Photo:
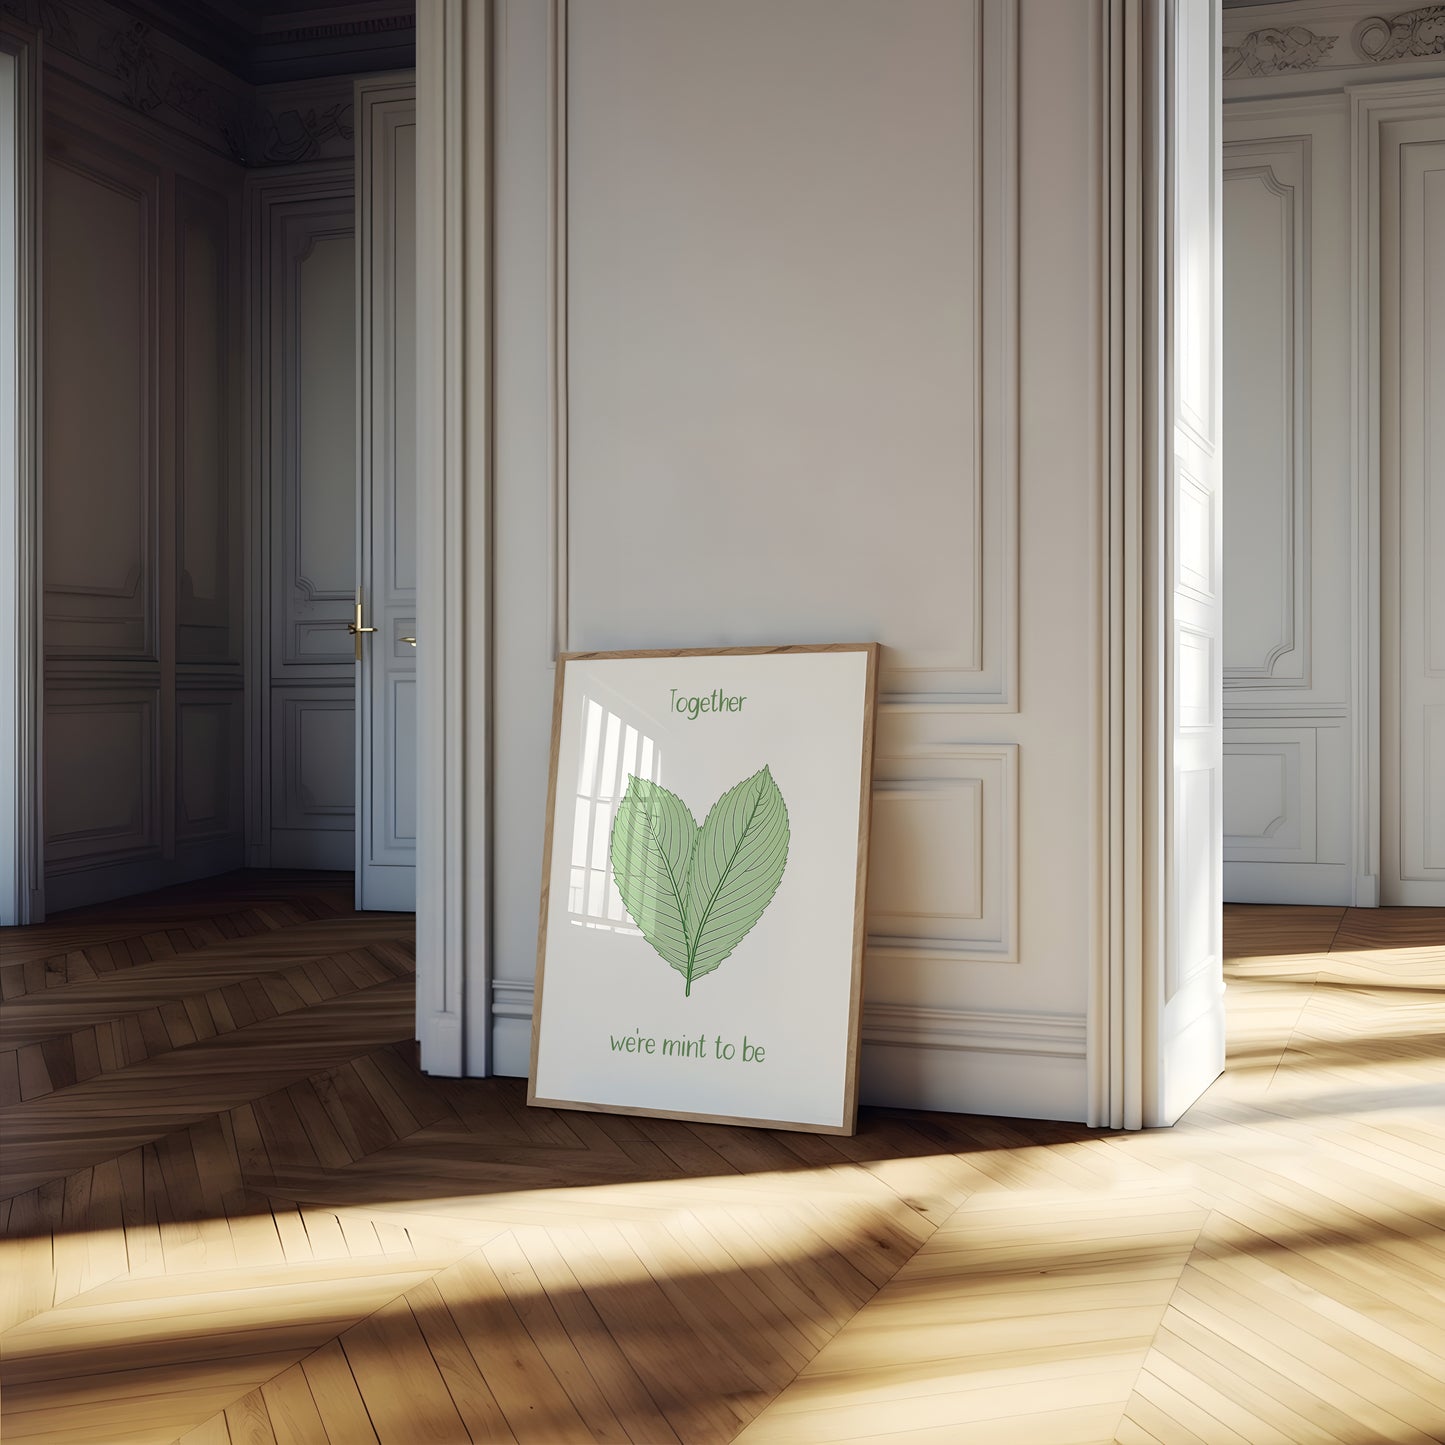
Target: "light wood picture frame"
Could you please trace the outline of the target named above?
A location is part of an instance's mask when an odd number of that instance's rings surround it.
[[[566,653],[558,661],[554,699],[528,1101],[541,1106],[841,1134],[855,1132],[868,854],[879,649],[874,642],[791,646]]]

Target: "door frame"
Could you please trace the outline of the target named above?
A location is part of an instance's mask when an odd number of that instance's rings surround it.
[[[0,261],[13,262],[15,285],[0,301],[0,317],[13,306],[15,344],[0,373],[9,373],[1,399],[12,440],[0,462],[8,476],[0,488],[0,536],[4,537],[2,566],[13,578],[9,601],[13,614],[0,629],[0,688],[14,700],[14,708],[0,708],[0,843],[10,855],[0,877],[0,925],[36,923],[44,920],[42,704],[42,532],[40,380],[39,364],[41,128],[39,94],[41,59],[39,34],[0,17],[0,53],[13,60],[13,101],[17,130],[15,185],[18,212],[12,236],[0,237]]]
[[[1090,1125],[1131,1130],[1165,1123],[1168,977],[1174,920],[1170,894],[1171,738],[1177,701],[1168,627],[1172,564],[1170,488],[1173,380],[1170,347],[1173,161],[1168,113],[1170,0],[1104,0],[1100,13],[1101,280],[1102,478],[1098,613],[1100,645],[1096,942],[1090,985],[1087,1118]]]
[[[490,558],[492,543],[492,234],[491,5],[468,0],[432,0],[418,8],[416,58],[417,126],[418,635],[427,641],[418,651],[417,985],[416,1026],[423,1069],[432,1074],[482,1076],[491,1072],[492,1048],[490,913],[491,623],[490,566],[469,575],[467,559]]]

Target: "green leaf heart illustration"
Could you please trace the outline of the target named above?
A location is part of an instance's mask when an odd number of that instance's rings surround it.
[[[646,779],[629,775],[628,785],[614,821],[610,849],[614,877],[628,913],[655,950],[675,968],[685,972],[689,964],[690,938],[686,923],[688,869],[699,830],[691,812],[678,796]]]
[[[696,980],[717,969],[761,918],[781,882],[788,856],[790,833],[787,806],[767,766],[729,790],[714,805],[700,829],[681,798],[654,783],[631,775],[614,824],[611,843],[613,873],[629,915],[656,952],[684,977],[686,997]]]

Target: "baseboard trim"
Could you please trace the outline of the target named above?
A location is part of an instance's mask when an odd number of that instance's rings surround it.
[[[860,1098],[864,1104],[1015,1117],[1083,1121],[1086,1108],[1087,1021],[1083,1015],[1037,1012],[962,1010],[911,1005],[865,1004],[863,1011]],[[534,987],[532,981],[492,980],[493,1068],[500,1075],[525,1078],[529,1070]]]
[[[1258,861],[1237,861],[1224,864],[1224,900],[1228,903],[1348,906],[1355,901],[1355,886],[1350,867],[1341,864],[1273,863]]]
[[[271,867],[280,868],[349,871],[355,868],[355,836],[352,830],[310,830],[272,829],[269,853]]]
[[[91,868],[72,868],[47,875],[45,883],[45,906],[47,915],[82,906],[180,884],[240,869],[244,866],[244,844],[238,836],[179,848],[175,859],[152,858],[107,864]]]

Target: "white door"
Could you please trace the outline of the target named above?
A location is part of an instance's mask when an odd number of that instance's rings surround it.
[[[38,537],[39,491],[36,457],[36,182],[39,171],[37,80],[37,38],[23,33],[0,15],[0,567],[4,621],[0,628],[0,927],[44,921],[44,907],[39,818],[39,678]]]
[[[359,483],[357,631],[357,725],[356,906],[360,909],[414,911],[417,789],[416,655],[426,640],[417,637],[415,301],[415,85],[411,73],[356,84],[358,289]]]
[[[1165,879],[1162,990],[1156,1022],[1155,1077],[1146,1124],[1171,1124],[1224,1069],[1222,946],[1222,528],[1220,524],[1221,418],[1220,317],[1222,234],[1218,9],[1212,4],[1176,0],[1168,6],[1165,118],[1169,180],[1165,243],[1167,324],[1164,335],[1168,403],[1165,412],[1164,554],[1169,560],[1164,644],[1166,648],[1164,821]]]
[[[1445,906],[1445,297],[1438,282],[1445,276],[1445,98],[1437,115],[1386,126],[1380,177],[1381,368],[1380,372],[1381,516],[1381,904]]]

